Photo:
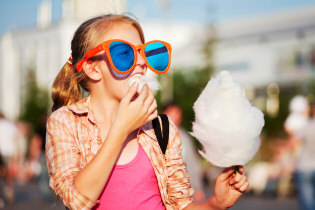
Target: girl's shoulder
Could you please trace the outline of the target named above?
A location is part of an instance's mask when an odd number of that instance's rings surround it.
[[[47,120],[47,127],[55,127],[55,125],[66,125],[71,124],[68,122],[73,120],[71,119],[74,119],[73,113],[69,110],[67,106],[62,106],[64,107],[61,107],[50,114]]]
[[[71,112],[68,108],[67,106],[63,106],[54,111],[49,115],[49,118],[57,118],[62,115],[66,115],[70,113],[68,112]]]
[[[70,118],[75,115],[78,114],[80,114],[87,113],[89,109],[89,105],[90,101],[88,96],[87,98],[82,99],[77,102],[76,103],[61,107],[50,114],[49,118],[57,118],[62,116],[66,116]]]

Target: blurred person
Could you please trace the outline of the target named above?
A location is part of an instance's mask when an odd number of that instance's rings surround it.
[[[28,164],[29,172],[29,176],[30,178],[34,177],[38,177],[41,171],[40,160],[41,149],[42,145],[42,141],[41,136],[35,133],[35,134],[32,135],[30,142],[29,153]]]
[[[39,191],[41,196],[44,201],[48,203],[52,203],[54,201],[53,194],[50,189],[49,186],[49,176],[46,161],[45,153],[46,135],[46,133],[47,113],[44,113],[41,117],[41,123],[37,131],[37,132],[41,139],[41,147],[39,159],[40,167],[41,168],[39,176]]]
[[[19,183],[20,184],[24,184],[27,180],[27,170],[26,164],[28,159],[27,154],[28,156],[29,142],[29,138],[31,134],[31,126],[29,123],[25,122],[18,122],[17,125],[19,132],[18,140],[17,159],[18,168],[19,172],[16,178]]]
[[[30,124],[25,122],[18,123],[20,131],[19,146],[19,156],[20,158],[19,163],[20,167],[20,172],[17,177],[20,184],[24,184],[32,180],[36,181],[38,186],[39,192],[41,197],[45,202],[50,203],[53,201],[49,186],[49,177],[47,169],[45,154],[45,146],[46,124],[46,113],[42,117],[42,122],[40,127],[34,132]]]
[[[293,97],[290,102],[289,105],[289,114],[284,124],[284,128],[286,132],[289,136],[289,141],[288,146],[291,147],[293,154],[296,155],[299,151],[299,146],[298,142],[296,138],[296,134],[302,129],[304,128],[308,121],[310,110],[310,108],[307,100],[304,96],[300,95],[296,95],[298,96]]]
[[[315,113],[313,112],[312,116],[306,125],[302,130],[298,132],[297,137],[301,142],[301,149],[297,160],[296,167],[296,174],[297,189],[300,207],[304,210],[315,210]],[[312,105],[313,111],[315,111],[315,105]]]
[[[124,15],[105,15],[90,19],[80,25],[73,37],[71,45],[71,56],[55,79],[52,90],[53,105],[52,109],[53,113],[49,117],[47,123],[46,155],[50,179],[50,185],[66,206],[71,209],[168,209],[225,209],[234,205],[248,187],[243,167],[234,175],[234,167],[227,168],[220,173],[216,179],[215,192],[208,200],[202,203],[193,202],[191,196],[192,191],[185,164],[182,158],[181,149],[181,139],[175,125],[169,117],[169,139],[165,155],[161,151],[151,121],[158,118],[157,105],[152,92],[145,83],[141,91],[137,92],[139,83],[135,82],[130,87],[127,80],[140,75],[145,76],[148,68],[157,73],[166,73],[170,64],[171,46],[163,41],[145,42],[141,26],[133,19]],[[89,91],[89,96],[83,98],[79,86]]]
[[[196,202],[200,202],[204,200],[205,198],[205,194],[202,189],[203,189],[202,182],[203,176],[202,171],[200,165],[200,161],[197,155],[195,146],[194,146],[192,137],[186,132],[184,128],[181,127],[182,119],[183,112],[181,107],[174,102],[171,102],[165,106],[164,113],[168,115],[172,120],[177,127],[182,141],[182,152],[183,158],[186,163],[188,172],[189,175],[191,180],[191,184],[194,189],[194,192],[193,197]]]
[[[8,119],[2,114],[0,114],[0,154],[4,164],[4,166],[6,169],[5,178],[4,195],[7,201],[11,202],[10,203],[14,202],[14,177],[16,177],[18,173],[18,165],[17,161],[18,149],[18,143],[19,131],[15,123],[15,122],[12,121]],[[4,200],[0,201],[0,207],[3,203],[4,206]]]
[[[290,143],[287,139],[276,139],[272,146],[273,150],[273,157],[270,163],[269,178],[269,185],[266,189],[266,193],[268,193],[276,196],[285,197],[290,196],[293,192],[293,183],[294,163],[295,157],[292,153],[292,149]]]
[[[289,104],[289,114],[284,124],[284,128],[286,132],[289,136],[285,144],[283,145],[280,158],[278,160],[283,162],[281,163],[282,167],[281,175],[278,186],[278,193],[282,196],[286,196],[291,194],[293,190],[294,176],[295,166],[296,160],[301,149],[301,143],[297,137],[297,135],[306,125],[308,121],[309,115],[309,111],[310,111],[307,99],[301,95],[295,95],[291,100]]]
[[[305,127],[308,122],[309,119],[310,109],[307,99],[303,96],[302,95],[298,95],[294,97],[290,100],[289,107],[289,114],[284,124],[284,128],[286,132],[289,136],[288,147],[291,149],[292,157],[296,158],[301,148],[300,141],[298,141],[297,134],[298,133]]]
[[[271,174],[270,174],[272,170],[271,169],[272,163],[260,161],[255,163],[248,169],[248,181],[250,184],[248,190],[256,195],[261,195],[267,191],[268,191],[267,186],[270,187],[267,185],[269,181],[270,183]]]

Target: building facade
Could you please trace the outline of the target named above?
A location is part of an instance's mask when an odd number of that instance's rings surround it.
[[[63,0],[63,6],[62,19],[57,23],[51,24],[51,2],[46,0],[42,4],[39,8],[38,15],[37,27],[32,28],[9,31],[3,35],[0,39],[0,109],[8,118],[15,119],[19,115],[25,98],[27,77],[29,71],[34,71],[38,85],[41,87],[50,89],[56,76],[71,54],[70,45],[72,37],[77,27],[85,20],[100,14],[113,13],[121,13],[125,11],[125,0],[112,1],[92,0],[87,1],[83,0]]]
[[[235,21],[215,26],[217,42],[214,47],[214,56],[212,61],[217,71],[229,70],[232,74],[236,81],[240,82],[247,90],[254,90],[258,88],[265,88],[271,85],[289,85],[315,79],[315,7],[308,7],[251,19]],[[121,13],[125,11],[125,1],[110,1],[106,4],[101,0],[90,0],[88,5],[85,0],[64,0],[63,11],[63,18],[57,23],[51,24],[48,12],[50,7],[48,1],[41,8],[47,12],[39,12],[39,18],[38,27],[7,32],[0,39],[0,109],[10,118],[14,119],[19,115],[25,94],[27,71],[33,70],[39,85],[50,89],[55,77],[70,56],[70,43],[75,30],[83,20],[98,14],[111,13]],[[172,68],[190,69],[194,67],[203,66],[206,62],[202,50],[207,39],[215,34],[208,34],[206,25],[172,20],[155,21],[151,20],[140,21],[147,41],[157,39],[163,40],[172,44],[173,51],[172,56]],[[46,13],[49,17],[42,17]]]

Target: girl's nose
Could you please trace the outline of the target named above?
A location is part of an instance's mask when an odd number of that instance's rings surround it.
[[[139,66],[145,65],[145,60],[141,55],[139,51],[137,51],[137,58],[136,65],[141,65]]]
[[[144,73],[146,72],[147,67],[145,61],[145,60],[142,56],[138,50],[137,53],[137,57],[136,66],[138,66],[142,68],[145,72]]]

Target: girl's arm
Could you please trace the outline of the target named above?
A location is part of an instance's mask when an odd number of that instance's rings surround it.
[[[99,196],[105,185],[108,179],[122,147],[128,135],[133,131],[141,126],[157,117],[156,104],[152,93],[148,88],[146,84],[144,87],[138,97],[134,100],[132,100],[137,90],[138,83],[131,87],[126,95],[122,100],[115,116],[115,119],[101,148],[95,156],[76,176],[74,182],[76,189],[84,195],[92,200],[96,200]]]
[[[104,143],[100,150],[90,162],[82,169],[81,162],[81,152],[77,145],[71,123],[71,120],[67,121],[69,116],[68,113],[71,112],[64,109],[54,112],[48,120],[47,127],[47,135],[46,152],[50,177],[50,185],[66,206],[70,209],[91,209],[96,203],[98,196],[105,184],[119,152],[123,141],[120,139],[125,139],[127,135],[122,132],[117,132],[116,128],[111,129]]]
[[[121,102],[115,116],[115,119],[101,148],[91,161],[82,169],[81,151],[77,146],[73,122],[74,124],[75,120],[70,120],[74,117],[67,108],[62,108],[51,115],[48,120],[47,125],[47,131],[46,154],[48,164],[48,168],[50,176],[50,185],[66,206],[71,209],[90,209],[94,206],[99,195],[107,182],[109,175],[116,160],[123,144],[129,133],[136,129],[147,122],[157,117],[156,104],[152,96],[145,85],[139,96],[135,100],[131,100],[138,89],[136,85],[128,90],[128,92]]]
[[[79,171],[74,180],[74,185],[77,190],[83,195],[87,197],[91,200],[97,200],[107,181],[114,165],[116,161],[124,142],[128,135],[126,132],[122,132],[118,127],[112,127],[109,132],[103,144],[98,152],[90,162],[80,171]]]
[[[222,172],[216,179],[215,190],[214,195],[206,201],[202,203],[191,203],[184,208],[186,210],[211,210],[218,209],[216,210],[226,209],[233,206],[243,193],[248,187],[248,183],[245,174],[244,176],[244,171],[243,167],[240,167],[239,171],[236,175],[234,172],[234,167],[229,167]]]
[[[177,128],[169,117],[170,125],[170,137],[165,156],[168,178],[167,188],[169,200],[170,200],[171,204],[179,209],[192,210],[194,209],[199,210],[226,209],[234,205],[234,204],[247,188],[248,184],[244,175],[244,170],[241,166],[238,173],[234,175],[234,167],[227,168],[217,177],[215,187],[214,195],[206,201],[202,203],[198,203],[192,202],[190,183],[185,164],[182,157],[182,146],[180,137]]]

